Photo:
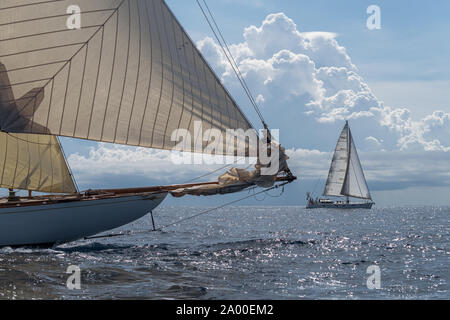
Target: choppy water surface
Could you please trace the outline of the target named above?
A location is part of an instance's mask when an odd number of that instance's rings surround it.
[[[401,299],[449,299],[450,207],[375,208],[369,211],[341,211],[319,210],[308,211],[300,207],[230,207],[160,232],[115,238],[77,242],[50,249],[0,249],[0,298],[7,299],[208,299]],[[163,225],[200,212],[205,208],[180,208],[162,207],[155,211],[156,224]],[[66,289],[67,269],[71,264],[81,267],[81,290]],[[367,267],[377,265],[381,270],[381,290],[367,289]],[[145,230],[151,228],[151,220],[148,216],[121,230]]]

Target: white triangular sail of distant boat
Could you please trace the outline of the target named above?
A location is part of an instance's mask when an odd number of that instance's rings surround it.
[[[349,146],[350,144],[349,153],[349,162],[346,176],[344,184],[341,193],[346,196],[364,199],[371,199],[371,196],[368,187],[355,145],[351,132],[349,127]]]
[[[371,200],[371,196],[367,184],[352,135],[348,123],[346,123],[338,141],[330,168],[329,174],[324,193],[325,196],[345,196]]]

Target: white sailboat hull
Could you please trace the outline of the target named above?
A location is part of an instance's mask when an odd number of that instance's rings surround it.
[[[306,207],[308,209],[318,209],[322,208],[327,209],[371,209],[374,204],[373,202],[357,203],[322,203],[316,202],[318,203],[308,203]]]
[[[165,198],[168,193],[157,193],[159,194],[136,195],[114,198],[51,204],[46,204],[35,206],[24,206],[0,209],[0,246],[44,246],[69,242],[110,230],[132,222],[144,216],[158,206]]]

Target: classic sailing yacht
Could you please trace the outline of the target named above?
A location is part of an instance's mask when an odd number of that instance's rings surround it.
[[[209,195],[236,192],[257,186],[269,187],[279,182],[289,182],[296,179],[288,169],[284,152],[280,153],[280,164],[278,173],[268,177],[261,174],[262,165],[258,162],[253,172],[234,168],[219,178],[218,182],[126,189],[78,191],[57,136],[142,147],[173,150],[179,142],[171,140],[173,132],[182,128],[194,137],[194,152],[202,152],[210,141],[202,136],[195,136],[197,124],[205,131],[211,129],[223,134],[229,129],[255,130],[203,57],[163,0],[77,0],[75,8],[73,0],[1,0],[0,5],[0,187],[10,189],[10,197],[0,199],[0,246],[50,245],[73,241],[124,225],[144,216],[159,205],[169,193],[177,197],[185,195]],[[218,141],[217,155],[236,156],[236,149],[230,148],[243,141],[228,140]],[[13,189],[28,190],[28,197],[17,197]],[[271,149],[276,143],[267,132],[265,142]],[[246,152],[257,147],[245,141]],[[75,27],[68,22],[79,19],[80,26]],[[48,195],[32,196],[33,190]],[[81,14],[73,16],[77,8],[81,9]]]
[[[335,201],[328,199],[313,199],[309,193],[307,193],[307,209],[325,208],[348,209],[371,209],[374,204],[371,197],[351,132],[349,125],[347,121],[339,138],[331,164],[327,182],[323,195],[325,196],[346,197],[346,201]],[[350,197],[365,199],[365,202],[351,203]]]

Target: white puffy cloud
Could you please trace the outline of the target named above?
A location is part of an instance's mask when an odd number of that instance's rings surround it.
[[[123,183],[120,179],[129,178],[145,185],[145,181],[156,178],[156,180],[163,182],[167,182],[172,178],[174,169],[182,179],[185,173],[182,168],[176,168],[171,161],[170,155],[170,151],[155,150],[143,148],[135,148],[123,146],[100,143],[97,147],[91,147],[88,154],[84,155],[78,153],[72,154],[68,157],[68,161],[80,186],[97,186],[101,184],[109,185],[111,183]],[[193,167],[189,170],[195,170]]]
[[[382,141],[380,141],[376,138],[371,136],[365,138],[365,145],[367,149],[374,151],[381,150],[382,145]],[[385,151],[384,149],[383,151]]]
[[[88,155],[72,154],[68,160],[81,188],[145,186],[171,184],[188,182],[190,178],[202,176],[211,171],[210,176],[200,179],[203,181],[216,179],[218,175],[224,173],[223,165],[210,165],[206,170],[204,165],[175,165],[171,160],[171,151],[166,151],[101,144],[96,148],[91,148]],[[373,150],[368,152],[360,151],[360,156],[366,177],[373,190],[402,189],[411,186],[450,186],[450,173],[447,166],[450,161],[450,153],[435,152],[397,151]],[[329,152],[297,148],[286,151],[289,157],[289,164],[294,173],[298,173],[300,180],[325,180],[327,176],[331,159],[333,154]],[[369,136],[366,140],[379,144],[378,140]]]
[[[356,70],[346,52],[345,48],[339,45],[335,39],[336,34],[327,32],[313,32],[301,33],[292,19],[288,18],[284,13],[269,14],[260,27],[252,26],[245,29],[244,34],[245,44],[240,47],[247,46],[256,57],[266,60],[271,58],[274,54],[283,50],[287,50],[299,54],[304,54],[311,58],[315,62],[317,67],[332,66],[345,67],[351,70]]]
[[[72,154],[67,158],[76,179],[81,188],[94,188],[131,186],[140,186],[163,185],[181,183],[187,183],[194,178],[202,177],[202,181],[216,180],[217,176],[224,173],[226,165],[247,168],[252,167],[256,160],[252,158],[248,159],[185,153],[184,157],[192,163],[182,162],[184,156],[180,152],[123,146],[104,143],[99,143],[97,147],[90,147],[88,152],[83,154],[77,153]],[[211,175],[205,176],[210,171]]]
[[[440,111],[435,111],[430,115],[420,120],[413,120],[410,111],[405,108],[399,108],[381,107],[379,108],[372,108],[371,111],[377,114],[381,125],[387,127],[393,131],[400,134],[397,145],[403,150],[413,147],[421,146],[426,151],[441,151],[450,152],[449,137],[450,114]]]
[[[450,159],[450,153],[434,152],[395,151],[375,150],[377,151],[361,152],[359,154],[364,170],[366,178],[373,190],[402,189],[414,186],[450,186],[450,174],[448,166]],[[287,151],[290,158],[289,162],[292,170],[299,173],[304,180],[315,180],[319,178],[324,182],[327,177],[330,163],[333,155],[332,152],[323,152],[316,150],[292,149]],[[374,141],[373,136],[368,139]]]
[[[333,123],[345,120],[351,120],[362,129],[363,136],[355,137],[369,184],[378,186],[380,190],[388,188],[405,188],[412,185],[421,186],[450,185],[450,113],[435,111],[421,119],[415,119],[409,109],[387,106],[378,99],[361,76],[345,50],[336,40],[337,34],[325,32],[300,32],[294,22],[282,13],[269,15],[259,27],[252,26],[244,30],[244,42],[230,45],[232,53],[263,111],[275,118],[285,116],[287,127],[305,128],[320,132],[326,131],[326,136],[335,134],[327,131]],[[202,165],[173,165],[170,152],[164,151],[112,146],[101,143],[98,148],[93,148],[88,155],[73,154],[68,159],[81,185],[90,186],[102,181],[106,185],[125,185],[128,179],[143,185],[185,182],[190,178],[204,174],[207,170],[212,171],[222,166],[211,166],[206,170]],[[300,147],[310,136],[294,136],[294,148],[288,151],[290,167],[303,179],[315,180],[320,177],[326,178],[332,155],[330,148],[321,148],[321,141],[315,141],[318,150],[308,150]],[[232,89],[237,89],[238,82],[221,48],[209,37],[198,42],[199,48],[227,86]],[[297,113],[284,115],[284,109],[297,110]],[[219,171],[209,178],[213,178],[223,172]],[[337,139],[338,131],[331,139]]]
[[[345,50],[336,40],[337,34],[326,32],[301,32],[293,20],[282,13],[268,15],[261,25],[247,27],[243,34],[244,42],[229,46],[242,73],[261,105],[281,109],[280,103],[294,105],[307,117],[298,121],[315,121],[324,125],[345,120],[357,120],[364,125],[371,134],[375,138],[386,148],[405,150],[409,148],[420,148],[427,151],[450,151],[449,114],[441,111],[436,111],[422,119],[416,119],[407,108],[396,108],[384,105],[375,95],[361,76]],[[237,83],[234,73],[220,47],[210,38],[206,38],[198,43],[200,49],[221,75],[223,82],[228,86],[236,89]],[[367,141],[373,147],[373,141]]]

